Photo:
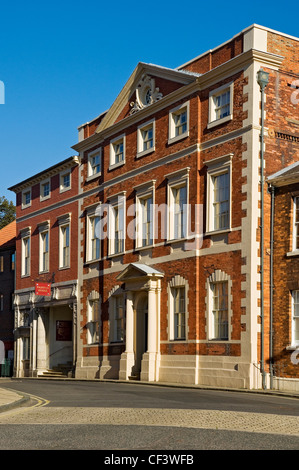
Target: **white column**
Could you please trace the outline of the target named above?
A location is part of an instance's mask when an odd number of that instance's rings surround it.
[[[32,326],[32,353],[31,370],[31,375],[34,376],[36,372],[37,364],[37,358],[36,354],[37,344],[37,316],[35,308],[33,311]]]
[[[141,373],[140,377],[142,381],[156,381],[157,379],[156,367],[157,355],[157,289],[150,285],[148,292],[148,350],[143,355],[141,369]]]
[[[126,305],[126,352],[133,353],[134,351],[134,316],[133,301],[133,297],[132,292],[127,292]]]
[[[42,372],[46,370],[46,334],[45,325],[44,320],[45,322],[45,316],[44,312],[39,312],[37,322],[37,349],[36,353],[37,369],[38,372]]]
[[[148,352],[152,353],[156,352],[157,348],[157,327],[156,323],[157,323],[156,319],[157,315],[156,302],[156,294],[155,290],[151,289],[148,292]]]
[[[134,350],[134,319],[133,296],[133,292],[129,291],[128,290],[126,300],[126,347],[125,351],[121,356],[120,362],[119,377],[120,380],[128,380],[132,373],[132,369],[135,363]]]

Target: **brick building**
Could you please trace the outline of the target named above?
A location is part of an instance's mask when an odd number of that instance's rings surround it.
[[[16,281],[14,301],[15,311],[15,341],[14,372],[15,376],[38,376],[58,367],[63,368],[65,372],[72,371],[76,360],[76,336],[72,325],[76,325],[77,291],[78,275],[77,271],[78,235],[78,158],[71,157],[9,188],[16,193]],[[48,286],[51,288],[50,292],[39,290]]]
[[[271,252],[272,260],[271,267],[270,286],[272,294],[270,306],[271,330],[271,337],[272,353],[270,354],[272,370],[270,376],[276,389],[279,380],[279,388],[296,389],[299,376],[298,364],[299,342],[299,313],[298,309],[299,293],[299,235],[298,231],[299,213],[299,162],[297,161],[268,177],[267,181],[269,186],[272,210],[271,219]]]
[[[15,284],[15,261],[16,239],[16,222],[13,221],[0,230],[0,349],[0,360],[7,359],[12,361],[14,348],[14,337],[13,333],[14,327],[14,314],[13,299]],[[0,364],[1,376],[3,372]]]
[[[72,147],[78,154],[76,200],[79,215],[76,219],[78,235],[77,265],[78,285],[74,364],[74,376],[81,378],[134,378],[144,380],[255,388],[268,386],[270,346],[269,337],[270,303],[270,196],[260,170],[263,165],[265,178],[298,160],[298,141],[280,137],[297,135],[299,117],[298,105],[294,103],[294,83],[298,75],[298,39],[254,24],[223,44],[174,69],[151,64],[139,63],[109,110],[79,128],[79,142]],[[17,253],[22,241],[22,229],[28,232],[29,220],[19,208]],[[54,208],[50,204],[41,216],[39,199],[35,210],[38,217],[32,227],[50,217]],[[258,71],[266,72],[268,81],[263,93],[257,80]],[[17,294],[33,284],[23,279],[18,281]],[[22,184],[17,187],[20,207],[23,188]],[[61,283],[66,272],[61,272]]]

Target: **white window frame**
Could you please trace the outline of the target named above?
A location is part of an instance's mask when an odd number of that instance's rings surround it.
[[[188,211],[189,203],[189,174],[190,168],[188,167],[173,173],[165,176],[168,180],[167,195],[168,206],[167,207],[168,212],[167,219],[167,240],[171,242],[172,241],[183,240],[188,238],[189,216],[189,209]],[[182,218],[183,216],[182,232],[181,236],[176,236],[175,219],[175,214],[176,216],[178,206],[175,202],[175,191],[179,190],[184,187],[186,187],[186,204],[184,204]]]
[[[117,255],[116,256],[123,254],[125,251],[126,227],[126,192],[122,192],[110,198],[109,202],[108,225],[108,232],[109,236],[108,247],[108,252],[109,256]],[[120,249],[116,249],[117,239],[121,244]],[[121,233],[121,237],[114,236],[119,232]],[[117,216],[118,227],[116,227],[116,218]],[[118,230],[115,229],[118,228]]]
[[[136,249],[148,248],[154,245],[155,225],[155,215],[154,211],[155,203],[155,184],[156,180],[152,180],[152,181],[144,183],[135,187],[136,195],[136,212],[135,216],[136,224]],[[150,220],[144,220],[144,207],[143,205],[144,201],[149,201],[147,200],[151,199],[151,206],[149,214],[150,216]],[[148,242],[145,242],[144,233],[144,223],[149,224],[149,238]]]
[[[209,129],[213,127],[217,126],[233,119],[233,91],[234,81],[224,85],[214,90],[209,93],[209,115],[208,124],[207,128]],[[216,114],[216,99],[221,95],[227,92],[228,90],[230,94],[229,107],[230,107],[228,115],[221,118],[217,119]]]
[[[69,269],[71,265],[71,214],[69,213],[58,217],[59,233],[59,269]],[[64,247],[64,230],[68,227],[69,232],[68,237],[68,242],[69,242],[68,246]],[[67,265],[64,261],[64,249],[68,248],[68,262]]]
[[[86,262],[91,262],[98,261],[101,257],[101,240],[95,236],[100,232],[98,229],[96,232],[96,227],[93,227],[93,223],[98,219],[98,223],[100,223],[100,216],[96,214],[97,207],[99,206],[99,203],[95,203],[89,208],[87,208],[86,221],[87,226],[86,227]],[[98,248],[99,256],[94,258],[93,253],[93,246],[94,240],[97,245],[98,243]]]
[[[168,284],[168,327],[168,341],[178,341],[180,342],[188,340],[188,306],[189,302],[188,297],[189,285],[187,280],[179,275],[175,275]],[[175,307],[175,297],[174,295],[178,288],[184,290],[184,328],[185,336],[178,336],[175,331],[175,314],[176,316]]]
[[[144,156],[155,151],[155,119],[153,119],[149,121],[137,127],[137,158]],[[144,148],[145,142],[146,142],[144,133],[148,131],[150,129],[152,129],[152,146],[148,148]]]
[[[102,149],[101,147],[93,151],[88,154],[87,171],[87,180],[90,180],[98,177],[101,176],[102,166]],[[95,157],[99,157],[99,163],[94,166],[99,166],[99,170],[96,172],[93,171],[93,164],[92,162]]]
[[[51,185],[50,178],[45,180],[40,183],[40,201],[43,201],[49,199],[51,196]],[[49,186],[49,193],[48,195],[44,195],[43,192],[44,192],[44,188],[47,183]]]
[[[232,198],[232,160],[233,154],[229,154],[224,156],[208,161],[203,162],[208,166],[207,173],[207,205],[206,234],[221,233],[231,231]],[[228,223],[226,227],[220,228],[215,228],[214,221],[214,184],[213,180],[217,177],[224,174],[228,174],[228,180],[229,191],[228,210],[229,211],[228,218]]]
[[[26,188],[23,192],[22,190],[22,209],[24,209],[30,207],[32,203],[32,192],[31,188],[27,189]],[[29,194],[29,202],[26,203],[26,194]]]
[[[294,348],[299,346],[299,290],[293,290],[292,292],[291,290],[292,306],[291,310],[292,318],[292,323],[291,340],[291,344]],[[297,328],[297,340],[295,337],[296,328],[296,324],[298,325]],[[298,305],[298,312],[296,312],[295,305]],[[295,298],[298,297],[297,299]],[[297,302],[294,301],[296,300]]]
[[[31,268],[31,227],[26,227],[25,229],[21,230],[21,277],[26,277],[30,276]],[[29,248],[28,253],[27,250],[28,246]],[[29,245],[26,244],[29,243]],[[28,254],[28,256],[25,255]]]
[[[220,270],[215,270],[213,274],[210,275],[207,281],[206,287],[207,293],[207,314],[208,336],[208,341],[222,342],[226,342],[230,341],[231,337],[231,314],[232,316],[231,307],[232,299],[231,294],[231,290],[232,284],[230,276],[226,273]],[[214,309],[213,300],[214,300],[213,293],[213,286],[222,283],[226,283],[227,287],[227,337],[221,338],[215,336],[215,317],[213,313]]]
[[[125,161],[126,149],[126,137],[124,133],[123,135],[119,136],[114,139],[110,141],[110,164],[109,169],[111,169],[124,165]],[[117,154],[116,150],[118,145],[119,145],[121,144],[123,145],[122,160],[118,161],[116,161]]]
[[[47,221],[42,223],[38,226],[39,230],[39,273],[48,272],[49,272],[50,268],[50,264],[49,266],[50,260],[50,231],[49,229],[50,225],[49,221]],[[48,266],[47,269],[44,265],[44,253],[43,249],[44,245],[43,241],[43,237],[46,233],[48,237],[48,243],[47,262]]]
[[[93,290],[87,297],[87,326],[86,324],[87,332],[87,345],[96,344],[100,344],[100,329],[101,307],[101,299],[99,293]],[[93,306],[97,304],[98,308],[97,312],[93,311]]]
[[[298,239],[298,246],[299,244],[299,219],[297,222],[296,218],[297,208],[298,210],[298,220],[299,218],[299,196],[295,196],[293,199],[293,227],[292,246],[292,251],[295,252],[299,251],[299,245],[297,248],[297,237]]]
[[[71,168],[60,173],[60,193],[62,193],[71,189]],[[69,175],[69,185],[67,186],[64,185],[64,177],[67,175]]]
[[[169,131],[168,144],[171,144],[189,136],[189,127],[190,115],[189,108],[190,106],[188,101],[174,108],[169,111]],[[182,115],[185,111],[186,113],[186,128],[183,133],[177,134],[177,130],[179,126],[176,121],[178,116]],[[179,124],[182,125],[184,124]]]

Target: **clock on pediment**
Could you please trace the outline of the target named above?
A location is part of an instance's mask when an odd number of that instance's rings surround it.
[[[136,101],[130,103],[132,109],[131,110],[130,114],[133,114],[138,111],[161,99],[163,95],[155,85],[155,79],[150,77],[147,75],[143,75],[136,89]]]

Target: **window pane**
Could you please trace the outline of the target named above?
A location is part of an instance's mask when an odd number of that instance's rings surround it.
[[[213,307],[212,311],[213,319],[213,337],[216,339],[228,339],[228,296],[227,292],[228,286],[227,282],[219,282],[211,285],[213,299],[212,302]]]
[[[174,339],[185,339],[185,287],[180,287],[178,288],[173,288],[172,295],[173,293],[173,301],[174,321]]]
[[[213,196],[214,228],[215,230],[229,227],[229,177],[228,173],[224,173],[224,174],[216,176],[212,178],[213,188]]]

